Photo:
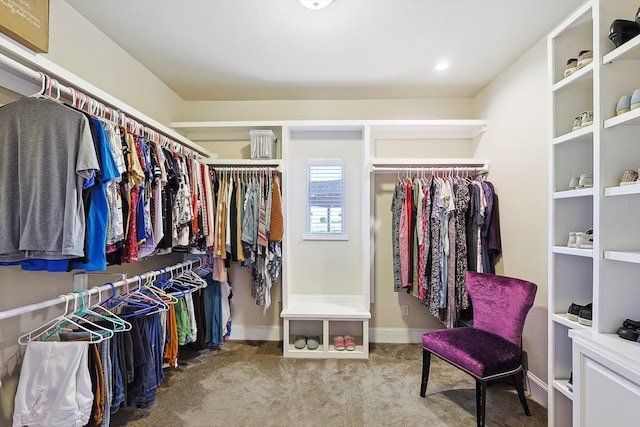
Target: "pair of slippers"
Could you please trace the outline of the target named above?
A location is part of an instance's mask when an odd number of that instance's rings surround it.
[[[294,347],[297,349],[304,349],[305,347],[309,350],[314,350],[319,347],[320,337],[318,336],[309,336],[309,337],[301,335],[296,335],[294,343]]]
[[[333,341],[334,346],[335,350],[340,351],[346,350],[349,351],[354,351],[356,348],[356,343],[353,337],[349,335],[343,336],[336,336]]]

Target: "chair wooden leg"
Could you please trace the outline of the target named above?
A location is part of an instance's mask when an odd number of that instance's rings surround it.
[[[430,368],[431,352],[423,348],[423,362],[421,382],[420,396],[425,398],[427,386]]]
[[[484,381],[476,380],[476,395],[477,417],[477,427],[485,427],[485,418],[486,396],[486,389],[487,383]]]
[[[531,416],[527,401],[524,394],[524,389],[523,385],[524,377],[524,371],[520,371],[519,373],[513,375],[512,377],[514,381],[517,391],[519,398],[525,413],[527,416]]]

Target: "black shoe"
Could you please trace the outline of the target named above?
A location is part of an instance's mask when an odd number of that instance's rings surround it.
[[[626,319],[623,323],[622,327],[618,328],[617,333],[619,337],[632,341],[636,341],[640,340],[640,321],[635,321],[630,319]]]
[[[623,326],[619,328],[618,327],[617,334],[618,336],[624,339],[632,341],[636,341],[639,339],[640,335],[635,329],[629,328]]]
[[[571,391],[573,391],[572,372],[571,371],[570,377],[567,384],[567,388]]]
[[[567,313],[569,319],[573,321],[578,322],[579,320],[579,313],[582,308],[584,308],[585,307],[580,305],[573,303],[569,306]]]
[[[580,324],[587,326],[592,326],[592,303],[590,303],[580,309],[578,317],[580,318],[578,320]]]
[[[620,19],[615,19],[612,23],[609,30],[609,39],[613,42],[616,47],[619,47],[625,43],[632,39],[640,33],[640,25],[636,21],[632,21]]]

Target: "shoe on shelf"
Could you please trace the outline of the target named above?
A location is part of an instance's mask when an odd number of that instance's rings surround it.
[[[574,176],[570,178],[569,187],[570,190],[573,190],[578,188],[579,184],[579,176]]]
[[[635,184],[637,179],[638,179],[638,173],[634,170],[626,170],[623,174],[620,181],[620,186]]]
[[[631,319],[626,319],[621,327],[617,331],[618,336],[625,339],[632,341],[636,341],[640,340],[640,321],[635,321]]]
[[[575,58],[571,58],[566,62],[566,67],[564,73],[564,77],[568,77],[569,76],[577,71],[578,67],[577,68],[578,60]]]
[[[621,19],[617,19],[612,22],[609,31],[609,38],[614,44],[616,48],[621,46],[625,43],[632,39],[640,33],[640,26],[634,21],[627,20]]]
[[[591,111],[585,111],[581,113],[581,127],[585,127],[589,126],[593,124],[593,112]]]
[[[306,345],[308,350],[316,350],[319,346],[320,341],[320,337],[318,336],[308,336],[307,339]]]
[[[579,324],[581,324],[587,326],[592,326],[592,303],[590,303],[581,308],[579,312],[578,319]]]
[[[570,377],[567,384],[567,388],[571,391],[573,391],[573,386],[572,373],[571,371]]]
[[[297,335],[295,338],[294,343],[294,347],[297,349],[304,349],[307,344],[307,337],[302,335]]]
[[[348,335],[345,335],[344,337],[345,349],[348,351],[354,351],[356,348],[356,344],[355,340],[352,336]]]
[[[576,233],[576,247],[582,249],[593,249],[593,229],[591,228],[584,232],[580,232]]]
[[[577,246],[577,236],[576,238],[577,232],[569,232],[569,236],[568,240],[567,247],[572,248],[576,248]]]
[[[579,52],[579,55],[577,59],[577,68],[580,69],[587,65],[593,61],[593,54],[592,50],[584,50]]]
[[[584,306],[573,303],[569,306],[569,307],[567,311],[567,315],[570,321],[571,320],[577,322],[579,321],[579,313],[582,308],[584,308]]]
[[[631,97],[630,102],[630,110],[633,110],[640,107],[640,89],[635,89]]]
[[[333,341],[334,349],[338,351],[344,351],[345,349],[345,338],[342,336],[336,336]]]
[[[582,115],[575,117],[573,122],[572,131],[580,130],[582,127]]]
[[[630,111],[631,110],[630,105],[631,107],[631,96],[625,95],[620,98],[617,104],[616,109],[616,115],[618,116]]]
[[[588,188],[593,187],[593,174],[581,174],[579,178],[578,187],[579,188]]]

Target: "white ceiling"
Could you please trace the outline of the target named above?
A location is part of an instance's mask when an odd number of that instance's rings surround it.
[[[321,11],[307,10],[295,0],[66,0],[80,13],[163,81],[185,100],[393,99],[398,98],[465,98],[474,96],[528,49],[541,39],[584,0],[337,0]],[[450,61],[450,68],[444,72],[435,70],[436,63],[443,59]]]

